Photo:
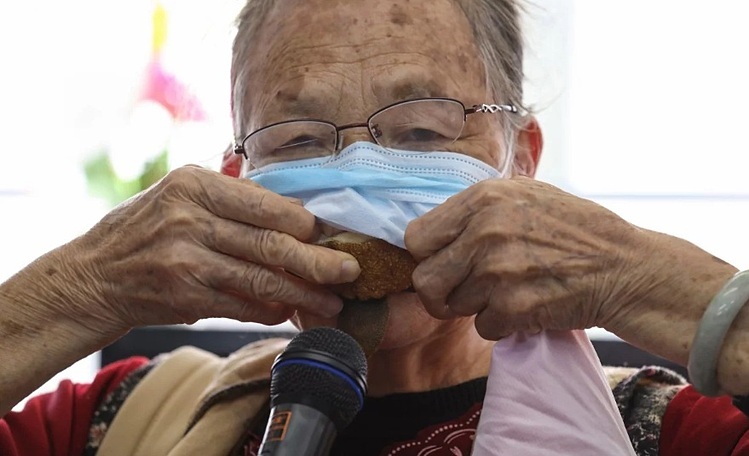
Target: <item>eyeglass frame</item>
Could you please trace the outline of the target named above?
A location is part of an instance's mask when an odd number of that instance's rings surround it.
[[[242,154],[246,160],[250,160],[244,147],[244,143],[252,136],[267,129],[281,125],[294,122],[316,122],[329,125],[335,130],[336,137],[335,140],[336,147],[333,153],[338,153],[341,149],[341,131],[353,128],[366,128],[371,138],[376,144],[381,145],[373,133],[370,125],[371,119],[384,111],[399,105],[420,101],[437,100],[454,102],[463,107],[463,126],[461,129],[461,134],[467,120],[468,115],[478,113],[491,113],[504,112],[516,114],[521,111],[515,105],[509,104],[503,104],[485,103],[473,105],[469,108],[466,108],[465,104],[459,100],[447,97],[424,97],[399,101],[388,105],[378,109],[370,115],[365,123],[350,123],[339,126],[332,122],[325,120],[311,118],[291,119],[270,124],[260,128],[246,135],[241,142],[234,142],[233,149],[234,154]],[[460,133],[455,140],[460,138]]]

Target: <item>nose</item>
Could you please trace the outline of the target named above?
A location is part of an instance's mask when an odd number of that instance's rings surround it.
[[[372,137],[366,124],[358,124],[354,125],[350,125],[339,127],[338,146],[338,151],[358,141],[375,142]]]

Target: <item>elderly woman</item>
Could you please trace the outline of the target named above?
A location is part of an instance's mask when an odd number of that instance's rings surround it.
[[[519,331],[604,327],[637,346],[685,365],[706,306],[737,269],[682,240],[633,226],[607,210],[532,179],[541,154],[542,138],[534,117],[522,114],[522,39],[518,25],[518,7],[513,0],[443,0],[392,2],[309,0],[250,0],[239,19],[232,66],[233,114],[238,150],[247,156],[246,170],[335,154],[360,141],[370,142],[385,150],[443,150],[489,169],[502,179],[487,179],[462,191],[408,226],[404,245],[419,264],[413,273],[413,291],[388,295],[389,316],[381,343],[369,360],[369,394],[363,410],[337,440],[333,455],[415,455],[429,446],[431,454],[469,454],[484,394],[493,341]],[[343,303],[330,287],[357,279],[361,267],[351,255],[314,244],[321,230],[317,220],[298,200],[277,194],[249,179],[238,179],[193,166],[173,171],[156,186],[116,208],[86,234],[38,259],[0,287],[0,453],[5,454],[254,454],[267,416],[257,397],[227,387],[268,377],[268,367],[285,342],[271,341],[248,347],[226,360],[185,349],[152,361],[135,358],[106,367],[90,385],[61,384],[57,392],[31,400],[21,413],[8,410],[54,374],[140,325],[192,323],[201,318],[224,317],[273,325],[291,319],[300,329],[335,325]],[[658,369],[634,371],[611,382],[633,444],[639,455],[741,454],[749,448],[749,419],[732,404],[729,395],[749,394],[749,310],[742,310],[732,325],[716,361],[722,398],[703,397],[674,374]],[[319,119],[317,126],[335,139],[324,145],[308,124],[289,134],[287,120]],[[435,126],[396,134],[395,127],[416,118]],[[446,443],[445,428],[466,430],[465,437]],[[238,175],[237,155],[227,158],[223,173]],[[286,124],[284,135],[257,134]]]

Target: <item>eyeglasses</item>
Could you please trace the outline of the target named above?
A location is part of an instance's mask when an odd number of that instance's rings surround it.
[[[241,142],[234,145],[234,153],[243,155],[252,166],[257,168],[277,162],[333,156],[340,150],[343,138],[342,131],[351,128],[366,127],[373,141],[384,148],[414,151],[449,151],[450,147],[461,135],[468,115],[479,113],[519,113],[518,107],[512,105],[482,104],[466,108],[462,102],[448,98],[421,98],[394,103],[371,114],[366,123],[355,123],[339,126],[327,121],[312,119],[289,120],[268,125],[249,134]]]

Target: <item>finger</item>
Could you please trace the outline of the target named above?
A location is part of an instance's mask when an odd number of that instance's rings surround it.
[[[309,240],[315,235],[315,216],[301,206],[286,198],[261,187],[249,179],[235,178],[197,167],[182,167],[172,172],[162,180],[165,192],[196,203],[219,217],[264,228],[285,232],[301,240]]]
[[[462,314],[460,309],[452,309],[448,300],[453,291],[471,275],[475,266],[479,260],[475,247],[468,236],[461,236],[453,242],[418,264],[412,276],[413,285],[426,309],[437,318],[451,318]]]
[[[268,303],[255,300],[255,301],[246,300],[232,294],[215,290],[211,290],[212,293],[206,301],[208,304],[205,308],[205,318],[228,318],[244,322],[253,322],[271,326],[285,322],[293,315],[294,309],[280,303]]]
[[[516,333],[521,332],[527,335],[533,335],[541,333],[543,328],[537,325],[531,323],[531,320],[525,316],[518,316],[500,315],[490,309],[486,309],[475,316],[474,323],[475,327],[480,336],[485,339],[496,341]]]
[[[515,333],[514,325],[509,318],[498,318],[495,312],[487,308],[477,314],[474,321],[474,325],[479,335],[486,340],[496,341]]]
[[[471,219],[471,215],[486,206],[490,193],[485,180],[449,198],[442,204],[433,209],[423,216],[412,221],[407,227],[404,240],[406,247],[416,260],[420,261],[432,255],[456,239],[467,226]]]
[[[513,291],[496,282],[486,297],[486,304],[481,311],[477,312],[474,322],[475,328],[481,337],[488,340],[498,340],[506,337],[517,331],[520,326],[519,322],[526,317],[518,312],[513,312]]]
[[[228,220],[218,220],[211,224],[211,229],[203,230],[207,246],[216,251],[255,263],[280,268],[309,281],[319,284],[334,284],[352,282],[357,278],[361,271],[358,263],[354,257],[347,253],[301,242],[290,235],[282,232],[259,228]]]
[[[328,291],[292,276],[279,269],[272,269],[256,264],[239,260],[230,256],[216,254],[210,260],[206,259],[209,266],[213,272],[210,286],[216,289],[234,294],[245,300],[252,302],[259,301],[265,303],[273,302],[307,310],[312,313],[327,317],[337,314],[342,309],[342,302],[339,297]]]
[[[298,198],[289,197],[285,197],[288,201],[295,205],[299,206],[303,206],[304,204],[303,200],[302,200]]]
[[[124,320],[132,323],[133,326],[140,326],[183,323],[192,324],[203,318],[221,317],[270,325],[278,324],[287,320],[293,313],[294,309],[278,303],[267,303],[256,300],[249,300],[232,293],[196,285],[191,279],[179,283],[179,292],[171,294],[172,298],[166,301],[150,299],[131,302],[127,305],[117,307],[118,312],[124,315]],[[182,279],[188,278],[183,275]]]
[[[518,332],[523,332],[527,334],[536,334],[542,331],[549,320],[544,307],[538,305],[538,295],[531,287],[522,285],[515,285],[510,288],[498,284],[492,290],[485,308],[476,315],[475,324],[478,333],[487,340],[497,340]]]
[[[473,276],[470,276],[458,285],[449,295],[446,301],[446,306],[455,314],[461,316],[469,316],[474,315],[480,312],[489,305],[492,296],[496,293],[496,288],[500,285],[497,283],[492,283],[491,281]]]

